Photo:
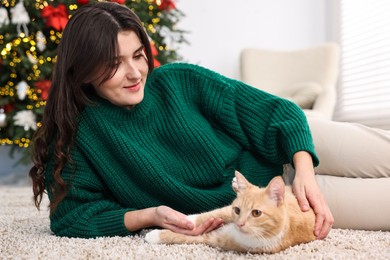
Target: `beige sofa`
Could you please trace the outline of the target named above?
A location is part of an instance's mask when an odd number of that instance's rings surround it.
[[[254,48],[247,48],[242,50],[240,58],[241,80],[255,87],[290,100],[296,103],[304,110],[306,114],[313,116],[320,116],[324,118],[331,119],[333,115],[334,108],[336,103],[336,87],[339,71],[340,49],[338,44],[331,42],[326,43],[301,49],[285,51]]]

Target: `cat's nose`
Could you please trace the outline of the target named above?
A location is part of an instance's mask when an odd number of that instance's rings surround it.
[[[245,225],[245,223],[243,222],[239,222],[236,224],[240,227],[246,226]]]

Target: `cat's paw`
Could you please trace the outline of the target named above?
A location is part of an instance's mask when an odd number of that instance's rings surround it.
[[[196,225],[196,220],[198,216],[198,214],[192,214],[194,215],[189,215],[187,216],[187,220],[191,221],[194,225],[195,227]]]
[[[161,231],[162,230],[152,230],[152,231],[146,234],[145,236],[145,240],[150,243],[156,244],[161,243],[160,235]]]

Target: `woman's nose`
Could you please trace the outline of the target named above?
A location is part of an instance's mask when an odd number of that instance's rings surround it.
[[[125,64],[127,64],[126,69],[126,76],[129,78],[136,78],[141,76],[140,70],[134,62],[129,61]]]

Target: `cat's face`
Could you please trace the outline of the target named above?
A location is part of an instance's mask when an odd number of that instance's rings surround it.
[[[284,203],[284,185],[283,180],[272,180],[266,188],[260,188],[251,184],[244,179],[241,179],[241,176],[237,176],[238,186],[234,187],[238,197],[232,202],[232,212],[235,225],[240,232],[251,235],[261,236],[265,238],[274,236],[280,232],[287,218]]]

